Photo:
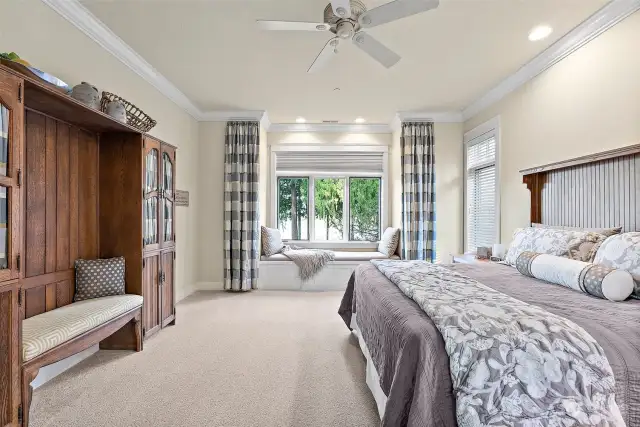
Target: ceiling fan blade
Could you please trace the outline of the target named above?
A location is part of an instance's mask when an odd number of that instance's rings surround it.
[[[276,31],[314,31],[318,32],[327,31],[330,29],[330,25],[325,23],[302,22],[292,21],[281,21],[261,20],[256,21],[259,28],[263,30]]]
[[[331,0],[331,3],[334,14],[340,18],[351,18],[351,9],[350,0]]]
[[[438,7],[440,0],[396,0],[372,9],[362,14],[358,20],[360,24],[363,28],[370,28],[430,10]]]
[[[311,66],[308,70],[308,73],[313,73],[320,70],[331,60],[331,58],[337,54],[337,48],[340,42],[340,39],[336,37],[337,38],[330,39],[316,58]]]
[[[390,68],[398,62],[401,58],[400,56],[388,48],[373,37],[368,34],[363,32],[358,32],[352,40],[354,44],[373,58],[387,68]]]

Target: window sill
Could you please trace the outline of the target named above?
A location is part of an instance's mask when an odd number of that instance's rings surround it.
[[[377,250],[378,242],[351,242],[329,241],[303,241],[283,240],[284,245],[291,245],[305,248],[326,249],[336,250],[343,249],[368,249]]]

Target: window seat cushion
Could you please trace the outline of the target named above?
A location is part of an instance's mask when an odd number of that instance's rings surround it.
[[[335,261],[367,261],[375,259],[401,259],[396,255],[389,257],[384,254],[380,252],[375,251],[357,252],[351,252],[335,251]],[[284,255],[285,254],[280,253],[269,256],[262,256],[260,261],[289,261],[291,260]]]
[[[116,295],[76,302],[69,305],[46,312],[24,320],[22,324],[22,342],[23,362],[30,360],[65,342],[70,340],[142,305],[143,297],[139,295]]]

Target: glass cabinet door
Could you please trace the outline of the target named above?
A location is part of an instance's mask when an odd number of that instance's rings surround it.
[[[159,179],[160,175],[159,171],[160,167],[160,144],[156,141],[149,138],[145,138],[143,163],[144,161],[144,180],[143,185],[144,189],[143,212],[143,242],[146,249],[153,249],[159,247],[160,239],[159,235],[160,225],[160,218],[159,211],[161,203],[161,189]]]
[[[22,79],[0,70],[0,79],[3,83],[0,87],[0,281],[19,278],[19,246],[18,239],[20,215],[20,193],[19,186],[21,178],[21,156],[22,134],[24,115],[24,108],[22,104]]]
[[[174,235],[175,197],[175,149],[169,146],[163,145],[162,150],[162,175],[163,215],[163,219],[162,234],[163,246],[169,246],[173,244],[175,240]]]

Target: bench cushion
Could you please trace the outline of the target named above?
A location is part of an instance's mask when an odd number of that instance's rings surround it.
[[[23,362],[30,360],[61,344],[76,337],[142,305],[144,297],[137,295],[117,295],[81,301],[26,319],[22,322],[22,342]]]
[[[374,259],[399,259],[399,257],[395,255],[389,257],[381,253],[376,251],[374,252],[370,251],[362,252],[344,252],[336,251],[334,261],[368,261]],[[289,261],[291,260],[284,255],[280,253],[270,256],[262,256],[260,261]]]

